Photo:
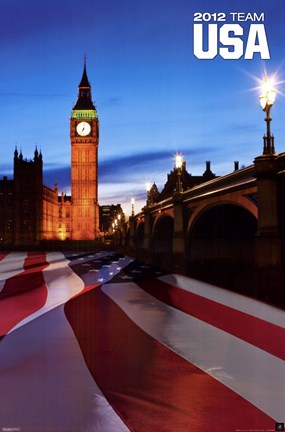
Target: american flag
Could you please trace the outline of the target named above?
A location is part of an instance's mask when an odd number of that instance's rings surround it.
[[[281,310],[241,295],[178,275],[165,273],[123,255],[107,252],[90,253],[32,252],[0,253],[0,431],[41,432],[205,432],[269,431],[282,430],[285,417],[285,313]]]

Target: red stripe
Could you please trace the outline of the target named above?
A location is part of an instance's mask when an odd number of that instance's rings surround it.
[[[79,296],[96,288],[101,287],[101,284],[96,284],[92,285],[85,285],[83,289],[83,290],[76,294],[71,298],[71,300],[77,298]]]
[[[158,279],[156,280],[146,280],[136,282],[140,287],[150,294],[163,302],[218,328],[244,340],[285,361],[285,345],[283,342],[285,339],[285,329],[281,327],[232,308],[184,290],[178,287],[170,285]]]
[[[15,276],[12,277],[7,280],[0,295],[0,299],[10,296],[18,294],[23,294],[24,292],[33,290],[43,283],[42,270],[48,266],[45,253],[35,252],[29,252],[24,262],[23,266],[24,270]]]
[[[0,252],[0,261],[4,259],[8,254],[8,252]]]
[[[44,306],[47,296],[47,288],[44,281],[42,270],[48,266],[44,253],[29,253],[24,264],[24,271],[18,275],[10,278],[6,282],[2,292],[0,295],[0,315],[1,319],[0,324],[0,335],[3,336],[13,328],[20,321]]]
[[[87,364],[95,380],[112,406],[131,430],[138,432],[200,432],[210,430],[222,432],[234,431],[238,429],[255,430],[272,428],[274,423],[272,419],[238,395],[146,334],[129,319],[116,304],[109,299],[99,288],[88,292],[68,302],[65,306],[65,312],[81,346]]]

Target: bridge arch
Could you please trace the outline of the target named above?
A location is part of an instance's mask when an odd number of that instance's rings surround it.
[[[212,207],[217,207],[215,206],[230,204],[242,207],[252,214],[258,220],[258,211],[257,202],[250,196],[256,191],[249,189],[247,194],[245,193],[241,194],[238,192],[227,194],[217,200],[218,199],[214,197],[210,198],[200,201],[193,207],[191,216],[189,220],[188,225],[187,231],[191,230],[191,227],[197,218],[201,216],[202,212],[208,211]]]
[[[160,265],[164,267],[168,265],[171,259],[173,248],[174,221],[173,216],[168,214],[163,214],[155,220],[152,232],[152,251],[153,259],[155,264]]]
[[[188,270],[190,275],[223,286],[233,286],[235,278],[247,269],[254,265],[254,249],[255,237],[257,230],[257,218],[251,211],[241,205],[231,202],[220,202],[215,205],[210,205],[198,213],[196,211],[196,217],[192,219],[188,226],[187,239]]]

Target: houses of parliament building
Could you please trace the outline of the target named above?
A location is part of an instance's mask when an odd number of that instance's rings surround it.
[[[78,97],[71,114],[70,121],[71,161],[71,196],[59,195],[57,183],[53,189],[43,185],[43,160],[42,153],[35,149],[33,160],[24,159],[22,152],[15,149],[14,154],[14,176],[12,180],[5,177],[0,181],[0,244],[36,244],[43,240],[94,240],[99,234],[98,178],[98,159],[99,123],[96,108],[92,100],[91,89],[86,70],[86,61],[84,61],[84,70],[78,89]]]

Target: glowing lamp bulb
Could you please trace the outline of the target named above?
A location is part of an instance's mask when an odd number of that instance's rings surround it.
[[[276,98],[276,94],[275,90],[271,90],[269,92],[268,90],[267,96],[268,102],[270,105],[274,105],[272,104],[274,103]]]
[[[262,88],[264,93],[266,93],[272,89],[273,89],[274,83],[273,79],[267,77],[263,80],[262,84]]]
[[[266,101],[266,97],[267,96],[264,95],[260,96],[260,104],[262,109],[264,110],[266,106],[267,100]]]
[[[175,165],[176,169],[181,169],[183,164],[183,157],[181,153],[177,153],[175,157]]]
[[[263,82],[262,85],[262,89],[263,93],[260,97],[260,104],[263,110],[267,109],[265,108],[267,107],[271,107],[273,104],[276,98],[276,91],[274,88],[274,83],[273,79],[266,78]]]
[[[150,181],[146,181],[145,186],[146,191],[149,192],[150,192],[151,188],[151,182]]]

